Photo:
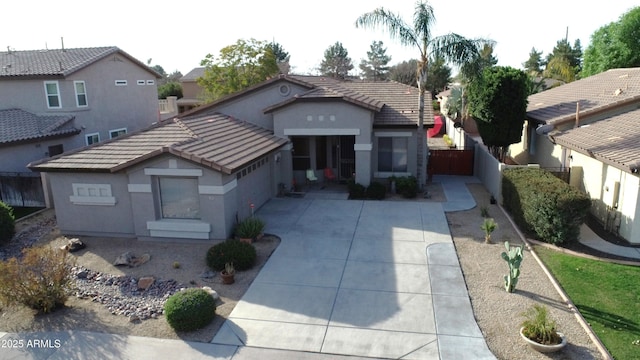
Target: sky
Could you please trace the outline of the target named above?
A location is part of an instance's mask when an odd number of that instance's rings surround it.
[[[412,0],[266,0],[223,1],[217,0],[184,0],[180,1],[114,0],[103,2],[68,0],[22,0],[2,3],[3,18],[0,22],[0,51],[13,50],[59,49],[63,38],[65,48],[116,46],[143,62],[162,66],[167,73],[179,71],[183,74],[198,66],[208,53],[218,55],[221,48],[235,43],[239,39],[254,39],[279,42],[291,57],[292,72],[303,74],[316,74],[326,49],[338,40],[346,47],[356,69],[374,41],[382,41],[392,59],[390,65],[418,57],[418,49],[398,45],[386,32],[355,28],[355,20],[362,14],[381,7],[401,15],[407,23],[411,23],[416,1]],[[453,32],[469,38],[486,38],[496,41],[494,52],[499,65],[521,68],[533,47],[547,55],[559,40],[564,38],[568,27],[568,38],[571,43],[580,38],[583,50],[588,46],[591,34],[602,26],[614,21],[637,4],[637,0],[616,0],[584,3],[576,0],[540,0],[529,2],[502,0],[431,0],[436,20],[432,35],[437,36]]]

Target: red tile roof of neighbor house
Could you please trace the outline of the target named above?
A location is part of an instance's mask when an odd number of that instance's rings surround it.
[[[76,129],[72,122],[75,116],[69,115],[38,115],[19,109],[8,109],[4,110],[0,110],[0,146],[7,145],[13,145],[17,143],[33,141],[38,141],[48,138],[71,136],[79,133],[81,129]]]
[[[276,137],[268,130],[246,122],[221,114],[213,114],[180,119],[175,119],[138,132],[128,134],[102,143],[29,164],[29,168],[35,171],[91,172],[116,172],[162,154],[171,154],[221,172],[229,174],[288,143],[287,139]]]
[[[640,168],[640,144],[638,140],[640,136],[640,109],[636,109],[579,127],[561,132],[551,134],[552,139],[558,144],[596,159],[602,162],[631,173],[637,173]]]
[[[112,55],[119,54],[140,66],[149,72],[157,78],[163,77],[154,70],[117,47],[112,46],[110,47],[76,48],[64,49],[52,49],[17,51],[13,50],[0,52],[0,80],[7,79],[32,78],[63,78],[100,60]]]
[[[577,104],[579,103],[579,110],[580,118],[585,118],[591,115],[606,111],[640,101],[640,68],[624,68],[620,69],[614,69],[550,89],[530,96],[527,111],[527,118],[538,122],[557,125],[575,120]]]

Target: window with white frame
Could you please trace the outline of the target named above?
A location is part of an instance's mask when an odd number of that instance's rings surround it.
[[[86,138],[86,145],[90,145],[96,143],[97,143],[101,140],[100,139],[99,133],[90,133],[92,134],[87,134],[85,138]]]
[[[408,142],[408,137],[378,137],[378,172],[407,172]]]
[[[127,86],[127,80],[115,80],[115,86]]]
[[[118,129],[110,130],[109,134],[111,139],[125,134],[127,133],[127,129],[125,128],[122,128]]]
[[[87,107],[88,105],[87,95],[86,90],[85,82],[83,81],[74,81],[74,86],[75,90],[76,100],[77,107]]]
[[[102,205],[100,206],[116,205],[115,197],[112,196],[111,184],[98,184],[72,183],[73,195],[69,196],[71,202],[76,205]]]
[[[147,80],[146,83],[146,85],[154,85],[155,83],[155,81],[153,80]]]
[[[57,81],[45,81],[44,83],[45,91],[47,99],[47,104],[48,108],[62,108],[61,102],[59,88]]]
[[[137,80],[137,85],[145,85],[145,80]]]
[[[200,219],[199,193],[198,186],[198,179],[191,177],[181,177],[168,176],[164,177],[158,177],[158,184],[160,205],[161,217],[164,219]]]

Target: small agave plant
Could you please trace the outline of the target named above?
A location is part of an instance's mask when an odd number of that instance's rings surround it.
[[[489,244],[490,242],[491,244],[491,236],[492,232],[496,229],[498,225],[497,224],[493,218],[485,218],[480,228],[485,232],[485,243]]]

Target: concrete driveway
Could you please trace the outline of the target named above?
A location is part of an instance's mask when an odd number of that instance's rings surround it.
[[[282,242],[231,314],[211,343],[219,344],[380,358],[407,359],[496,359],[490,352],[474,319],[467,291],[449,231],[442,204],[429,202],[332,200],[276,198],[271,200],[256,214],[267,222],[266,232],[281,236]]]

